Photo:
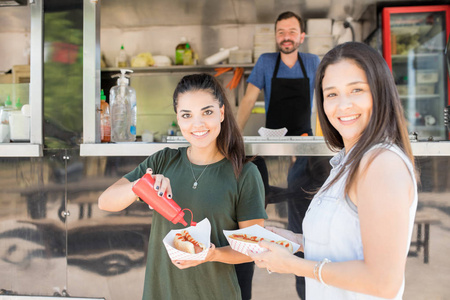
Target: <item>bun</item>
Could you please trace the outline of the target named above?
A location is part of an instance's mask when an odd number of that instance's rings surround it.
[[[174,238],[174,244],[175,248],[181,251],[189,253],[194,254],[200,253],[206,249],[205,245],[197,241],[191,236],[187,230],[183,230],[181,233],[177,233]]]
[[[293,253],[293,248],[292,243],[286,240],[280,240],[275,243],[285,247],[286,248],[292,253]]]

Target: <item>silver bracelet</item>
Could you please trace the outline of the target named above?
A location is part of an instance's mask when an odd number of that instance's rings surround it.
[[[329,259],[325,258],[320,262],[318,273],[319,280],[323,285],[328,286],[323,280],[322,278],[322,274],[321,274],[323,266],[326,264],[332,262]]]
[[[319,281],[318,272],[319,267],[321,263],[319,260],[319,263],[318,261],[314,267],[313,272],[314,278],[318,281]]]

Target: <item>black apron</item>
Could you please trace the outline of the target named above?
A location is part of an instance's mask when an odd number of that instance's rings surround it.
[[[271,82],[272,85],[269,106],[266,118],[266,128],[273,129],[277,129],[285,127],[288,129],[287,136],[299,136],[305,133],[312,136],[311,123],[310,86],[306,71],[299,53],[298,58],[304,77],[295,79],[287,78],[277,78],[278,70],[281,58],[279,53]]]

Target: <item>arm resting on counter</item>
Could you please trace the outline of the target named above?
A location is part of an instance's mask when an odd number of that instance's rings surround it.
[[[239,128],[243,131],[246,124],[248,120],[252,110],[258,97],[260,92],[259,88],[250,83],[249,82],[246,92],[239,105],[236,118]]]
[[[132,190],[133,183],[128,181],[126,178],[121,178],[105,190],[100,196],[98,200],[98,205],[101,210],[116,212],[124,209],[131,205],[135,201],[137,197]]]

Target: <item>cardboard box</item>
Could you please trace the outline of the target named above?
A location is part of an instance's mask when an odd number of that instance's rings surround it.
[[[12,74],[0,74],[0,84],[12,84],[13,82],[13,78]]]
[[[307,51],[309,52],[320,56],[325,54],[335,46],[335,41],[336,43],[334,36],[330,35],[323,35],[321,36],[307,36],[304,43],[307,45]]]
[[[438,74],[437,72],[427,71],[418,71],[416,77],[416,81],[418,84],[423,83],[434,83],[438,82],[439,78]]]
[[[252,50],[233,50],[235,51],[230,51],[229,62],[230,64],[245,63],[252,63]]]
[[[30,83],[30,66],[28,65],[14,65],[12,69],[13,83]]]
[[[308,19],[306,22],[306,30],[308,35],[331,35],[332,31],[332,21],[331,19],[321,18],[323,19],[317,18],[319,19]]]
[[[426,85],[417,85],[415,89],[416,94],[419,95],[433,95],[435,92],[435,85],[433,84],[428,84]]]

